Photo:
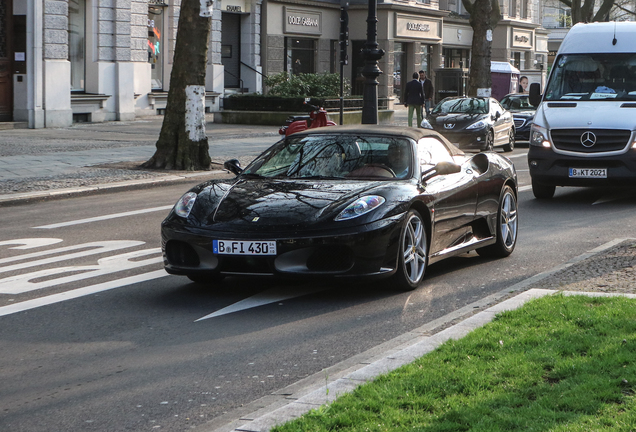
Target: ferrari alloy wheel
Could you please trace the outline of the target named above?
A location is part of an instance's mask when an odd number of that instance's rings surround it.
[[[515,194],[510,186],[504,186],[501,196],[497,216],[497,222],[496,243],[492,245],[482,248],[476,250],[481,256],[496,257],[500,258],[509,256],[513,251],[516,245],[518,228],[517,205],[517,200]]]
[[[515,139],[514,130],[511,128],[509,132],[509,140],[508,144],[504,145],[503,148],[504,152],[511,152],[514,150],[515,144]]]
[[[421,282],[425,272],[428,257],[427,246],[427,237],[424,223],[419,213],[411,209],[406,215],[405,222],[400,235],[400,246],[398,256],[398,269],[394,277],[396,284],[400,289],[407,290],[414,290]]]
[[[484,151],[493,151],[494,149],[494,136],[492,131],[489,131],[487,135],[486,136],[485,146]]]
[[[534,181],[532,181],[532,187],[533,195],[538,199],[549,199],[553,197],[555,193],[556,187],[553,185],[546,185],[537,183]]]

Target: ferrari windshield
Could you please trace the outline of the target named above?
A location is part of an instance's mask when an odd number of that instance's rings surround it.
[[[436,105],[432,112],[434,114],[443,113],[441,114],[454,113],[477,114],[487,114],[489,109],[488,104],[488,100],[484,98],[450,98],[442,100],[438,105]]]
[[[410,177],[412,161],[412,145],[409,139],[402,137],[343,135],[312,135],[300,137],[289,137],[274,146],[255,160],[244,170],[243,175],[251,175],[272,178],[353,178],[402,179]]]
[[[601,54],[573,54],[561,55],[556,59],[550,79],[546,89],[545,100],[549,101],[566,100],[585,100],[596,101],[610,100],[627,101],[636,100],[636,53],[615,53],[609,54],[603,53]]]

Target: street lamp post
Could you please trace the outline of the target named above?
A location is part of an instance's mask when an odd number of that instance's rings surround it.
[[[377,89],[378,85],[377,77],[382,73],[378,66],[378,62],[384,55],[384,50],[378,48],[377,37],[377,0],[368,0],[367,37],[365,48],[362,52],[365,63],[361,73],[365,78],[363,97],[362,124],[378,124],[378,93]]]

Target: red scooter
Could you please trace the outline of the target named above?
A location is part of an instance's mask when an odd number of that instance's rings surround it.
[[[291,116],[287,118],[286,125],[281,127],[279,130],[279,134],[287,136],[288,135],[311,128],[317,128],[325,126],[334,126],[337,124],[327,118],[327,111],[322,108],[309,104],[306,99],[304,103],[312,110],[308,116]]]

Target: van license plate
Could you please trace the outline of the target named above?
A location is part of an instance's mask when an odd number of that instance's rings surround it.
[[[569,178],[607,178],[607,168],[597,168],[593,169],[587,168],[569,168]]]
[[[276,241],[247,241],[225,240],[213,240],[213,254],[236,255],[276,255]]]

